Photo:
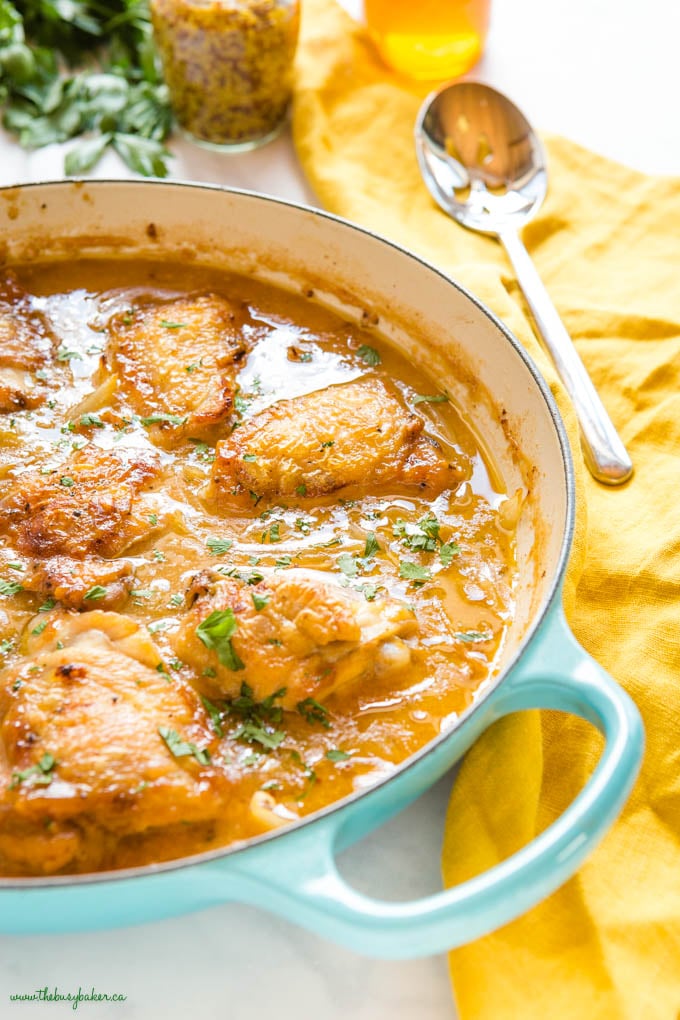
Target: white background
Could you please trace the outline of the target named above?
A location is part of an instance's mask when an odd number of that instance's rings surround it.
[[[0,1018],[73,1015],[68,1006],[8,1003],[8,994],[58,984],[62,991],[86,987],[127,994],[125,1005],[81,1005],[76,1015],[97,1020],[116,1017],[131,1020],[183,1020],[192,1015],[204,1020],[259,1020],[275,1012],[278,1020],[453,1020],[455,1013],[444,957],[396,963],[367,960],[323,942],[286,923],[244,907],[227,905],[193,916],[123,931],[47,937],[0,937]],[[487,52],[475,75],[507,92],[539,128],[565,134],[597,151],[648,172],[680,174],[679,60],[680,6],[675,0],[496,0]],[[375,836],[346,853],[342,870],[361,887],[375,895],[417,896],[438,886],[442,824],[450,783],[446,780]],[[250,188],[308,202],[315,202],[298,169],[289,139],[285,137],[250,155],[222,156],[177,141],[174,175]],[[48,150],[28,155],[0,136],[0,184],[61,176],[62,153]],[[125,173],[113,156],[97,171],[102,177]]]

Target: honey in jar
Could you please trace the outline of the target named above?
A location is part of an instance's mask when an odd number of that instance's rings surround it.
[[[195,141],[213,148],[246,149],[261,144],[275,136],[283,124],[292,93],[293,64],[299,28],[299,0],[151,0],[150,7],[156,43],[159,51],[174,113],[180,128]]]
[[[461,75],[474,65],[482,53],[488,28],[491,0],[365,0],[365,19],[370,32],[385,62],[393,68],[415,79],[426,80],[443,80]]]

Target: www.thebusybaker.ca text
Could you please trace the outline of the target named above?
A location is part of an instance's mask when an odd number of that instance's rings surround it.
[[[81,1002],[126,1002],[127,996],[121,993],[105,993],[97,992],[94,987],[89,991],[83,991],[80,985],[77,992],[61,992],[56,986],[52,989],[45,987],[29,993],[17,993],[8,995],[11,1002],[19,1002],[39,1001],[44,1002],[72,1002],[72,1007],[75,1011]]]

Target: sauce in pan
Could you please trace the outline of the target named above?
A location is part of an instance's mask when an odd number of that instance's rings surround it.
[[[290,822],[374,783],[450,725],[491,675],[513,613],[514,535],[503,484],[446,392],[446,383],[407,361],[374,330],[350,323],[302,296],[218,271],[167,263],[104,260],[19,267],[4,275],[0,296],[0,874],[17,876],[92,871],[166,860],[242,840]]]

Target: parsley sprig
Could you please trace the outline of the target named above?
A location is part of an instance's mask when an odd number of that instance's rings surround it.
[[[85,138],[65,156],[66,175],[87,174],[111,146],[131,169],[146,176],[166,177],[168,153],[162,143],[171,131],[172,118],[166,87],[162,81],[154,46],[147,0],[112,0],[105,4],[90,0],[23,0],[21,4],[0,0],[0,104],[4,105],[3,125],[26,148],[32,149],[81,136]]]

